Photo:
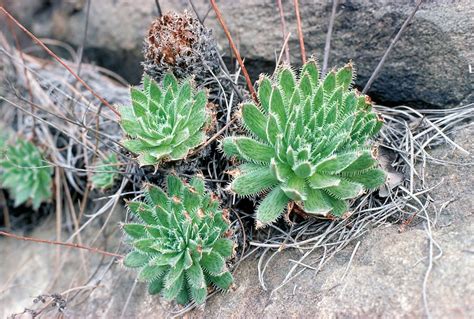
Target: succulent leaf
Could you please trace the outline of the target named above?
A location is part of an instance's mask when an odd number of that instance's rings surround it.
[[[232,284],[233,280],[233,278],[230,272],[224,272],[224,273],[218,276],[209,275],[206,275],[207,280],[209,280],[213,285],[222,290],[227,290],[230,285]]]
[[[188,183],[171,174],[167,179],[167,193],[155,185],[146,185],[145,190],[145,201],[131,201],[127,205],[134,215],[138,216],[138,222],[125,224],[122,228],[131,240],[132,251],[124,258],[124,266],[139,270],[139,280],[149,282],[149,294],[156,294],[161,293],[163,297],[169,300],[175,299],[178,303],[185,304],[191,301],[202,303],[206,300],[208,286],[213,285],[224,290],[229,288],[233,281],[232,276],[226,267],[226,259],[232,256],[234,244],[231,240],[223,238],[229,227],[223,216],[216,199],[206,192],[203,180],[199,178],[194,178]]]
[[[143,89],[131,88],[132,107],[123,106],[118,109],[121,115],[121,127],[128,136],[122,143],[128,150],[139,155],[138,160],[141,165],[155,165],[165,161],[173,161],[185,158],[189,152],[203,143],[206,137],[204,131],[209,119],[209,115],[206,107],[207,97],[204,91],[195,92],[190,81],[186,80],[180,83],[176,79],[172,74],[166,74],[161,87],[145,74],[143,81]]]
[[[270,101],[270,97],[272,88],[272,84],[270,80],[266,77],[262,77],[260,80],[259,84],[258,93],[259,98],[262,108],[267,112],[269,111]]]
[[[343,90],[348,90],[350,87],[352,83],[353,79],[353,68],[352,63],[347,63],[344,67],[339,69],[336,74],[336,81],[338,86],[342,87]]]
[[[265,115],[261,112],[259,108],[253,104],[244,104],[242,107],[242,113],[244,125],[245,125],[249,132],[253,134],[261,140],[263,141],[267,141],[266,126],[267,121]]]
[[[96,170],[92,176],[92,186],[97,189],[105,190],[113,186],[116,179],[118,175],[118,166],[119,162],[115,153],[111,153],[104,159],[98,162],[96,166]]]
[[[241,157],[245,158],[250,161],[257,162],[269,163],[273,155],[274,149],[265,143],[259,142],[251,138],[243,137],[236,137],[233,141],[235,144],[238,152]]]
[[[370,155],[371,140],[384,123],[372,110],[370,99],[351,88],[354,77],[354,70],[351,62],[338,70],[332,70],[324,78],[320,78],[319,70],[316,62],[312,59],[303,66],[299,76],[288,66],[280,67],[272,77],[260,76],[258,94],[260,105],[249,102],[242,105],[242,121],[250,136],[236,136],[225,138],[222,143],[224,153],[241,161],[239,168],[240,173],[235,176],[230,188],[239,195],[244,196],[265,194],[257,209],[257,219],[260,224],[272,223],[281,215],[289,202],[293,201],[308,213],[318,215],[332,214],[337,217],[342,216],[348,209],[347,200],[356,198],[366,190],[378,188],[385,180],[385,173],[377,167],[377,161]],[[249,162],[259,167],[254,170],[248,170]]]
[[[274,221],[282,214],[290,200],[285,193],[281,188],[277,186],[262,200],[257,209],[257,221],[263,224],[266,224]]]
[[[159,278],[155,279],[149,283],[148,290],[149,294],[154,295],[154,294],[158,294],[162,291],[164,287],[164,283],[163,278]]]
[[[41,203],[50,199],[52,195],[52,179],[53,169],[44,159],[42,152],[35,145],[28,141],[22,139],[18,139],[15,144],[5,145],[0,159],[0,186],[8,190],[10,195],[14,200],[14,205],[18,206],[30,200],[32,204],[33,209],[36,210],[40,207]]]
[[[133,268],[141,267],[145,265],[148,262],[149,258],[146,254],[141,253],[137,251],[132,251],[125,257],[123,262],[126,267]]]
[[[351,181],[362,184],[365,188],[370,189],[374,189],[381,185],[385,181],[386,177],[384,172],[382,170],[378,169],[372,169],[362,173],[348,177],[346,178]]]
[[[243,196],[248,195],[259,193],[268,189],[278,184],[278,181],[272,173],[268,167],[255,165],[255,169],[244,171],[245,172],[234,179],[231,185],[231,190]]]

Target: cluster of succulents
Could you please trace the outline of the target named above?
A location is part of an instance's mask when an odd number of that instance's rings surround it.
[[[234,281],[226,266],[226,259],[232,256],[234,247],[232,241],[226,238],[229,227],[224,213],[219,208],[219,201],[214,195],[206,191],[203,179],[196,177],[191,179],[189,184],[184,182],[173,174],[167,177],[167,193],[157,186],[149,185],[145,187],[144,200],[138,200],[130,201],[127,205],[131,212],[136,216],[137,222],[123,225],[123,229],[128,236],[132,251],[124,258],[124,266],[132,268],[138,268],[139,272],[138,279],[149,283],[148,288],[150,294],[156,294],[161,293],[163,297],[169,300],[176,299],[178,303],[183,304],[193,301],[199,304],[205,301],[209,285],[225,291]]]
[[[298,74],[288,66],[280,66],[272,76],[262,76],[259,81],[258,102],[242,103],[240,115],[245,135],[229,135],[221,141],[220,146],[226,157],[239,164],[228,172],[234,177],[228,189],[239,196],[257,196],[260,200],[256,212],[257,226],[273,223],[286,211],[296,206],[308,215],[342,217],[350,208],[351,202],[365,192],[379,187],[385,180],[385,174],[379,167],[374,154],[376,148],[371,141],[384,123],[372,109],[370,99],[353,88],[354,71],[351,63],[322,77],[316,62],[312,59],[305,63]],[[119,107],[121,127],[128,137],[121,142],[125,148],[138,155],[137,161],[141,166],[161,164],[185,159],[206,141],[206,131],[216,125],[209,110],[207,92],[195,90],[195,80],[201,85],[203,80],[219,70],[218,52],[210,31],[187,13],[181,14],[169,13],[154,20],[145,39],[143,88],[131,88],[131,106]],[[147,282],[149,292],[183,304],[193,301],[199,304],[205,301],[209,286],[224,290],[229,288],[233,280],[225,261],[233,255],[234,243],[227,238],[229,230],[225,215],[219,208],[219,198],[205,191],[203,179],[195,177],[187,183],[172,174],[167,177],[167,193],[157,186],[146,184],[143,197],[126,204],[136,218],[123,226],[132,250],[124,259],[124,266],[138,269],[140,280]],[[95,175],[94,186],[103,189],[112,186],[114,179],[112,171]],[[186,162],[173,163],[175,168]]]
[[[131,88],[131,94],[132,106],[121,106],[119,110],[121,117],[120,123],[124,131],[130,137],[122,142],[125,148],[132,152],[138,154],[139,165],[156,165],[165,161],[174,161],[184,159],[194,149],[205,141],[206,137],[205,131],[207,126],[211,121],[210,112],[208,108],[206,92],[202,90],[196,92],[190,79],[179,82],[172,74],[166,74],[160,86],[148,76],[144,75],[143,89]]]
[[[111,188],[114,184],[114,183],[117,178],[119,172],[118,169],[119,162],[115,153],[111,153],[102,160],[98,161],[97,165],[95,165],[95,170],[91,178],[92,187],[96,189],[105,190]]]
[[[14,200],[14,206],[18,206],[31,200],[33,209],[37,210],[42,203],[50,199],[52,195],[52,179],[53,169],[44,159],[42,152],[32,143],[26,140],[19,139],[13,144],[9,144],[4,147],[0,159],[0,186],[7,189],[10,195]]]
[[[331,71],[322,79],[316,62],[312,59],[303,66],[299,76],[288,66],[280,67],[271,78],[264,76],[260,79],[258,94],[260,105],[249,103],[242,105],[242,123],[249,134],[245,136],[231,136],[224,139],[222,145],[224,152],[230,157],[234,157],[242,162],[230,187],[232,191],[242,196],[265,194],[257,209],[256,219],[261,225],[273,222],[283,213],[290,203],[295,203],[307,213],[325,216],[329,214],[338,217],[348,211],[348,200],[358,197],[367,189],[374,189],[385,182],[385,173],[377,167],[377,163],[372,154],[370,140],[380,129],[383,122],[372,109],[371,104],[367,97],[350,88],[354,77],[351,63],[338,70]]]
[[[206,167],[213,183],[226,183],[225,172],[231,176],[228,194],[258,199],[255,215],[257,228],[276,222],[283,214],[295,208],[307,216],[344,218],[355,200],[368,191],[376,189],[386,181],[385,172],[379,168],[376,146],[372,140],[382,127],[383,121],[372,108],[370,99],[353,88],[354,70],[351,63],[322,75],[315,60],[311,59],[297,72],[287,65],[279,66],[272,76],[262,75],[258,82],[258,93],[254,100],[243,103],[237,115],[241,121],[241,128],[230,119],[234,108],[245,95],[238,90],[238,75],[235,81],[221,70],[221,61],[212,32],[187,12],[163,14],[152,22],[144,42],[144,73],[142,85],[130,88],[130,105],[121,105],[116,110],[124,138],[119,144],[134,155],[140,167],[126,166],[134,187],[141,177],[158,182],[158,186],[147,182],[137,197],[126,203],[132,217],[121,225],[131,251],[122,259],[124,266],[137,271],[139,280],[147,283],[149,294],[159,294],[168,300],[176,300],[179,304],[204,303],[211,289],[228,290],[233,283],[229,260],[236,255],[226,209],[219,208],[224,195],[219,197],[206,189],[204,178],[195,172]],[[0,186],[7,189],[16,206],[29,202],[35,210],[52,197],[53,169],[40,149],[31,142],[19,138],[15,144],[8,144],[2,135],[0,126]],[[114,186],[120,172],[120,163],[115,153],[111,153],[95,163],[90,181],[93,188],[104,191]],[[153,176],[140,166],[156,166]],[[231,89],[236,91],[235,96],[221,103]],[[189,179],[183,180],[177,176],[184,172]],[[36,138],[37,125],[33,121],[32,129]],[[219,132],[208,140],[209,131]]]
[[[350,202],[368,190],[378,188],[385,180],[385,173],[380,169],[374,155],[375,148],[371,141],[384,123],[373,110],[369,99],[352,88],[354,71],[351,63],[320,78],[320,73],[316,62],[312,59],[303,66],[298,75],[288,66],[281,66],[272,77],[262,76],[259,82],[258,94],[259,104],[249,102],[242,105],[240,113],[243,127],[248,134],[241,136],[228,136],[222,140],[221,147],[227,157],[239,161],[240,165],[230,173],[234,177],[230,187],[231,191],[241,196],[258,196],[262,198],[256,210],[257,226],[274,222],[289,208],[296,204],[304,212],[311,215],[341,217],[349,210]],[[175,299],[180,303],[205,301],[209,284],[225,290],[232,284],[232,277],[226,267],[224,260],[232,255],[233,243],[224,237],[228,227],[218,206],[220,201],[205,192],[203,180],[194,177],[188,185],[172,174],[167,181],[168,195],[157,186],[146,185],[145,200],[128,202],[128,206],[140,222],[124,224],[124,231],[129,235],[132,251],[124,260],[125,266],[140,269],[139,279],[149,282],[149,293],[161,293],[166,299]],[[195,92],[189,79],[179,81],[171,74],[166,74],[160,86],[148,76],[144,76],[143,89],[131,89],[132,106],[119,108],[122,128],[130,137],[122,142],[127,149],[137,154],[140,165],[157,165],[163,162],[184,159],[194,149],[205,141],[205,131],[210,122],[205,91]]]
[[[218,72],[219,68],[219,61],[216,41],[212,35],[212,31],[201,24],[199,20],[195,18],[185,11],[183,14],[175,13],[168,13],[155,19],[152,23],[145,38],[144,49],[144,55],[145,59],[143,63],[144,69],[146,73],[159,82],[163,79],[166,74],[171,73],[181,80],[187,78],[192,75],[200,82]]]

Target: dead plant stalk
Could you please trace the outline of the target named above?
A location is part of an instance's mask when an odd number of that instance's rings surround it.
[[[245,66],[238,50],[231,36],[228,28],[218,7],[215,0],[210,0],[211,4],[216,14],[217,18],[223,29],[225,33],[230,45],[233,52],[242,70],[242,72],[246,80],[247,85],[254,101],[258,104],[258,99],[252,83],[249,75]]]
[[[53,245],[63,246],[72,248],[88,250],[88,251],[108,256],[117,258],[121,259],[125,256],[119,254],[108,252],[97,248],[84,246],[85,245],[80,245],[75,243],[71,243],[56,241],[42,239],[30,237],[21,236],[10,233],[4,231],[0,231],[0,236],[4,236],[18,240],[28,241]]]

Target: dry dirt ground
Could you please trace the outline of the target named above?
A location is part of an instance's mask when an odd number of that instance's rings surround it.
[[[427,268],[431,244],[421,222],[403,229],[398,225],[389,225],[372,231],[360,239],[360,243],[350,263],[357,242],[349,246],[328,263],[318,275],[310,269],[273,294],[269,293],[286,275],[291,265],[287,260],[296,257],[297,252],[285,251],[275,259],[265,276],[268,292],[262,289],[258,280],[257,259],[249,259],[243,262],[235,274],[236,286],[233,291],[212,297],[205,306],[190,313],[191,317],[220,318],[286,318],[291,317],[328,318],[419,318],[427,316],[423,305],[422,288]],[[442,256],[434,261],[426,286],[428,308],[433,318],[472,318],[474,314],[474,231],[473,216],[474,198],[473,194],[474,182],[472,166],[445,166],[429,164],[426,169],[428,185],[444,181],[432,194],[439,211],[430,211],[431,219],[437,218],[437,226],[432,230],[433,238],[442,250]],[[55,247],[0,238],[0,317],[5,317],[33,306],[32,299],[40,294],[66,291],[75,276],[88,277],[81,261],[81,254],[76,251],[61,250],[62,260],[67,260],[63,267],[57,268],[57,251]],[[168,317],[173,305],[147,295],[143,284],[137,284],[129,298],[129,294],[134,284],[135,274],[114,263],[103,276],[99,285],[83,302],[80,297],[66,307],[65,315],[70,318],[153,318]],[[432,154],[437,157],[461,163],[473,162],[474,147],[474,129],[472,125],[457,134],[455,141],[472,153],[468,156],[462,155],[447,146],[433,150]],[[32,236],[55,239],[55,219],[51,218],[33,232]],[[101,260],[98,255],[89,263],[90,269]],[[56,310],[46,309],[46,317],[52,317]],[[109,242],[107,249],[112,252],[117,243]],[[433,245],[432,256],[437,256],[440,251]],[[124,212],[120,210],[115,213],[117,221]],[[122,312],[128,298],[130,304]],[[107,264],[111,258],[107,258],[102,261]],[[99,269],[99,274],[105,270],[104,266]]]

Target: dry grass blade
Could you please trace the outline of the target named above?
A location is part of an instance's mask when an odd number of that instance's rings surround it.
[[[329,21],[325,44],[323,61],[322,72],[323,75],[326,74],[329,60],[330,48],[331,41],[333,28],[339,0],[333,0],[332,9],[330,19]]]
[[[423,1],[424,0],[418,0],[416,5],[412,12],[407,18],[394,38],[385,52],[377,66],[362,91],[363,94],[367,93],[372,84],[378,75],[389,54],[393,48],[400,38],[402,34],[411,21],[414,16],[418,10]]]
[[[284,47],[285,57],[285,62],[289,64],[290,62],[290,57],[289,48],[287,44],[287,39],[289,35],[287,32],[286,25],[283,8],[281,0],[277,0],[277,5],[279,10],[280,18],[281,29],[284,42],[283,47]]]

